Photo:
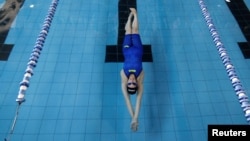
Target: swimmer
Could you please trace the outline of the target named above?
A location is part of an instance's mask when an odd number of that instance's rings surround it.
[[[123,68],[120,73],[121,77],[121,87],[124,98],[130,115],[131,115],[131,128],[133,131],[137,131],[139,123],[138,120],[141,103],[143,92],[143,85],[144,73],[142,65],[142,62],[143,48],[139,33],[137,12],[135,8],[130,8],[130,15],[129,13],[128,19],[125,25],[125,35],[123,43],[123,51],[124,61]],[[135,107],[133,110],[132,104],[130,98],[131,95],[136,95],[136,100]]]

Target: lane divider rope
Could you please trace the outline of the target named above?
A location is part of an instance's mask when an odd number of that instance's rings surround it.
[[[21,105],[25,100],[25,95],[30,83],[30,80],[33,75],[34,69],[36,66],[42,50],[47,36],[53,19],[55,13],[59,0],[52,0],[52,1],[49,8],[48,13],[45,19],[41,30],[36,40],[34,47],[30,56],[29,61],[27,64],[27,68],[26,69],[22,80],[20,83],[20,85],[18,95],[16,101],[18,104],[16,110],[15,116],[9,133],[8,132],[8,136],[3,140],[6,141],[10,141],[11,135],[13,134],[16,123],[18,116],[19,110]]]
[[[222,42],[211,17],[203,0],[199,0],[199,4],[203,15],[207,25],[212,37],[218,51],[221,59],[223,63],[229,78],[233,87],[242,109],[245,115],[248,124],[250,124],[250,103],[247,95],[236,72],[235,67],[234,67],[230,58]]]

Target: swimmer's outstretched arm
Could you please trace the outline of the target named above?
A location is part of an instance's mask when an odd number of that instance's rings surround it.
[[[131,102],[130,97],[130,96],[127,91],[127,80],[128,82],[126,75],[124,73],[123,68],[120,73],[121,77],[121,87],[124,98],[129,112],[131,116],[132,119],[134,117],[134,113]]]
[[[141,104],[142,97],[143,93],[143,88],[144,88],[143,86],[144,72],[143,70],[138,78],[138,87],[137,96],[135,111],[134,115],[133,120],[137,120],[139,115]]]
[[[137,97],[136,102],[134,115],[132,119],[131,126],[132,130],[137,131],[138,125],[138,119],[141,106],[141,102],[143,93],[144,85],[143,87],[144,72],[145,71],[142,71],[138,78],[137,83],[138,81],[138,86]]]

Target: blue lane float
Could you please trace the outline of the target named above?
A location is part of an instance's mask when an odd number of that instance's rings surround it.
[[[29,86],[30,80],[33,75],[34,68],[35,68],[38,62],[38,60],[42,50],[51,25],[59,0],[53,0],[48,11],[48,13],[45,19],[41,30],[36,40],[34,47],[30,56],[29,61],[27,64],[27,67],[25,71],[23,79],[20,83],[20,86],[18,94],[16,101],[17,101],[19,105],[25,101],[25,97],[24,99],[27,90]]]
[[[22,81],[21,80],[18,94],[16,101],[18,104],[15,115],[10,131],[8,135],[4,140],[5,141],[10,141],[11,135],[13,134],[19,111],[20,107],[20,105],[25,101],[25,97],[24,99],[27,90],[30,84],[30,80],[33,75],[34,69],[36,66],[38,62],[38,60],[42,50],[51,25],[59,0],[52,0],[52,2],[49,8],[48,13],[45,19],[41,30],[37,38],[33,49],[28,62],[27,65]]]
[[[247,121],[250,125],[250,103],[247,95],[236,72],[234,67],[228,54],[222,42],[218,33],[211,17],[203,0],[199,0],[199,4],[203,15],[210,32],[217,49],[219,53],[221,59],[227,72],[229,78],[233,87],[237,97],[238,97],[239,103],[240,103],[246,118]]]

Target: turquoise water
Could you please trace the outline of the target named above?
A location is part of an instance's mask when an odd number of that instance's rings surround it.
[[[207,141],[207,124],[247,124],[246,119],[208,29],[197,0],[189,1],[181,0],[177,1],[151,0],[137,0],[137,6],[140,28],[140,32],[143,44],[150,44],[152,49],[153,62],[144,62],[143,66],[145,71],[144,92],[139,121],[139,131],[134,133],[130,129],[130,118],[120,88],[120,78],[119,73],[122,67],[122,63],[105,63],[105,53],[107,45],[114,45],[117,41],[118,19],[118,0],[93,0],[89,1],[71,0],[60,0],[41,54],[25,96],[26,101],[21,105],[17,122],[11,140],[25,141],[29,140],[38,141],[70,141],[75,140],[80,141],[167,141]],[[15,100],[19,89],[19,84],[23,77],[31,53],[52,0],[46,0],[42,2],[35,0],[26,0],[10,30],[5,44],[15,44],[7,61],[0,61],[0,140],[7,136],[14,117],[17,104]],[[224,1],[212,0],[205,2],[217,29],[232,61],[243,86],[249,93],[250,83],[250,60],[243,57],[237,43],[246,41],[229,9]],[[245,2],[250,6],[250,1]],[[133,102],[136,97],[132,97]]]

